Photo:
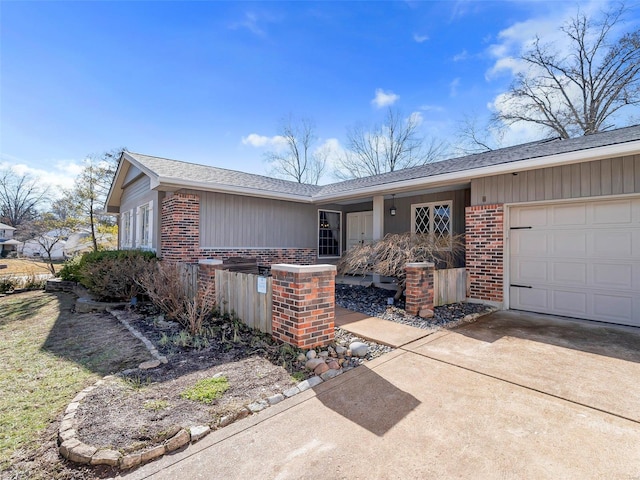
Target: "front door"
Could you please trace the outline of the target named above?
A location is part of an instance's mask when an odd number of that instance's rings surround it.
[[[367,211],[365,212],[356,212],[347,214],[347,250],[356,245],[369,244],[373,242],[373,211]]]

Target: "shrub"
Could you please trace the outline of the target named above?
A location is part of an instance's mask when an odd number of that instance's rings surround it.
[[[449,239],[434,240],[431,235],[406,233],[402,234],[388,234],[381,240],[368,245],[357,245],[347,251],[338,263],[337,268],[339,274],[351,273],[362,274],[369,272],[397,278],[399,287],[399,295],[404,289],[406,275],[404,270],[406,263],[415,262],[433,262],[437,268],[452,268],[465,251],[464,237],[460,235],[453,236]]]
[[[46,279],[42,278],[38,278],[35,274],[30,274],[23,282],[21,288],[28,290],[41,290],[45,289],[46,283]]]
[[[80,277],[81,259],[82,261],[83,256],[77,255],[65,262],[65,263],[61,270],[58,273],[58,275],[62,280],[67,281],[80,282],[81,278]]]
[[[17,281],[15,278],[11,277],[3,277],[1,278],[0,279],[0,293],[5,293],[13,291],[17,286]]]
[[[126,301],[143,293],[142,289],[139,285],[138,280],[152,271],[155,263],[155,253],[151,252],[135,250],[117,250],[115,251],[101,251],[84,254],[80,261],[79,273],[80,281],[86,288],[100,300],[113,301]]]
[[[198,334],[201,330],[204,322],[212,316],[215,306],[215,301],[213,297],[213,285],[208,284],[206,288],[194,291],[181,265],[176,263],[157,262],[152,269],[148,270],[138,278],[138,283],[154,305],[164,312],[169,319],[177,321],[192,335]]]

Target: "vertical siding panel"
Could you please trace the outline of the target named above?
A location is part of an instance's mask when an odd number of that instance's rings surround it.
[[[483,192],[483,184],[482,179],[472,179],[471,184],[471,205],[478,205],[482,204],[481,199]]]
[[[505,203],[505,180],[504,175],[499,175],[497,178],[497,203]]]
[[[541,169],[535,171],[535,200],[544,200],[545,196],[544,171]]]
[[[514,195],[513,192],[513,182],[514,176],[510,174],[505,174],[507,175],[503,175],[505,183],[505,202],[513,202]]]
[[[634,191],[640,193],[640,155],[635,155],[634,163],[634,167],[635,185]]]
[[[497,198],[497,178],[494,176],[486,179],[489,188],[487,193],[488,199],[490,203],[495,203],[495,199]]]
[[[571,198],[571,167],[568,165],[564,165],[561,167],[562,189],[562,194],[561,198],[566,199]]]
[[[619,194],[623,192],[623,169],[622,158],[618,158],[611,159],[612,177],[612,194]]]
[[[545,200],[549,200],[553,199],[553,172],[552,168],[544,168],[544,187],[545,191],[544,198]]]
[[[632,156],[627,156],[623,158],[623,193],[634,193],[634,160]]]
[[[580,170],[581,196],[586,197],[590,195],[591,188],[590,175],[590,163],[581,163],[580,166]]]
[[[601,161],[594,161],[590,163],[591,169],[591,190],[590,192],[591,196],[599,196],[602,190],[601,187],[601,178],[600,180],[601,172]]]
[[[519,200],[523,202],[528,200],[528,183],[527,172],[519,172],[518,176],[518,181],[519,187],[518,192],[519,196]]]
[[[579,164],[571,165],[571,194],[572,198],[579,198],[581,195],[581,170]]]
[[[608,195],[612,193],[611,160],[609,159],[605,159],[601,161],[601,178],[600,176],[601,184],[601,195]]]
[[[562,171],[561,167],[552,167],[553,173],[553,199],[558,199],[562,198]]]
[[[527,198],[530,202],[536,200],[536,171],[527,171],[527,191],[528,193]]]

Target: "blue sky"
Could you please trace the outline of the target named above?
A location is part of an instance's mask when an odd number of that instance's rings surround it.
[[[317,127],[318,144],[328,143],[339,152],[349,126],[380,121],[389,104],[407,114],[420,114],[422,133],[455,143],[457,127],[465,115],[487,119],[494,100],[507,89],[515,69],[511,61],[537,33],[552,40],[562,22],[580,6],[585,12],[605,7],[607,2],[471,2],[222,2],[112,1],[46,2],[4,1],[0,3],[0,162],[42,176],[46,182],[68,184],[85,155],[124,146],[132,151],[263,174],[268,171],[263,152],[274,148],[279,120],[289,115],[312,118]],[[516,128],[507,135],[511,143],[541,136],[530,128]],[[627,18],[637,26],[636,9]]]

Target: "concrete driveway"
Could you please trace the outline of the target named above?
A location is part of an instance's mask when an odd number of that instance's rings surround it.
[[[513,312],[497,312],[476,322],[451,331],[440,331],[404,346],[376,360],[244,420],[209,435],[200,443],[122,476],[128,479],[152,478],[157,479],[321,479],[427,478],[498,479],[613,479],[640,480],[640,330]]]

